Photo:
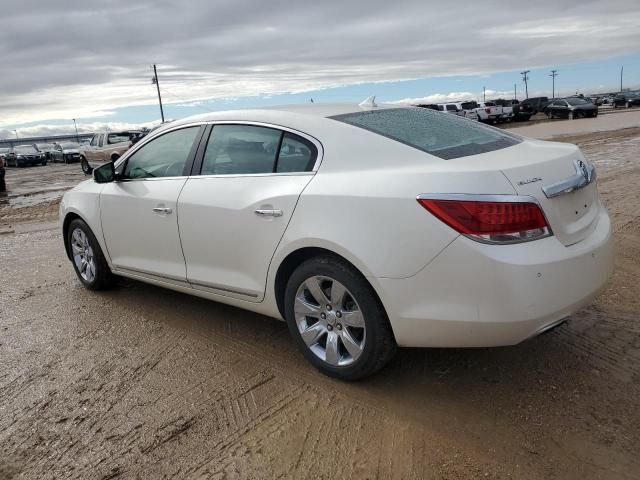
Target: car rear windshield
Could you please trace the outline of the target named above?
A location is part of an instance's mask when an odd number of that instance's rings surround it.
[[[416,108],[393,108],[351,113],[335,116],[330,118],[376,133],[446,160],[495,151],[521,143],[521,138],[455,115],[445,114],[432,110]]]
[[[580,98],[569,98],[565,100],[571,105],[580,105],[589,104],[590,102]]]
[[[24,153],[28,154],[33,153],[38,153],[38,151],[32,146],[15,146],[15,151],[19,153]]]

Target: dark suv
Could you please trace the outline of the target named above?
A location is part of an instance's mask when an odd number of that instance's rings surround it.
[[[544,111],[546,106],[550,103],[549,97],[532,97],[526,99],[520,103],[521,109],[523,106],[534,115],[540,112]]]

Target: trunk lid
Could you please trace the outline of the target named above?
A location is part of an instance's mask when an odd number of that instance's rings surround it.
[[[576,145],[528,140],[521,144],[501,151],[501,153],[513,152],[509,165],[502,165],[501,170],[513,186],[518,195],[527,195],[536,198],[540,204],[551,228],[558,240],[567,246],[580,242],[592,232],[596,225],[600,206],[595,179],[595,172],[591,182],[580,188],[567,193],[562,193],[552,196],[549,191],[545,194],[542,187],[548,187],[578,175],[583,178],[583,165],[588,163]]]

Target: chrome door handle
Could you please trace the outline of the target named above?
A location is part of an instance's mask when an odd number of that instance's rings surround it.
[[[268,209],[257,209],[259,210],[255,210],[256,215],[263,217],[280,217],[284,214],[282,210]]]
[[[163,214],[170,214],[172,213],[172,209],[167,207],[156,207],[152,209],[154,213]]]

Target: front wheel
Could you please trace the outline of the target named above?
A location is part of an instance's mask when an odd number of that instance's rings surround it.
[[[83,172],[88,175],[90,174],[92,170],[90,165],[87,159],[83,156],[82,158],[81,156],[81,167]]]
[[[375,293],[364,277],[345,261],[331,256],[322,256],[305,261],[292,274],[287,284],[285,295],[285,315],[291,335],[308,360],[324,374],[345,380],[356,380],[371,375],[383,367],[395,354],[396,344],[386,313]]]
[[[116,283],[116,278],[112,273],[109,267],[98,242],[87,224],[82,219],[76,219],[71,222],[67,233],[68,237],[68,246],[74,269],[79,279],[84,286],[91,290],[103,290],[111,287]]]

